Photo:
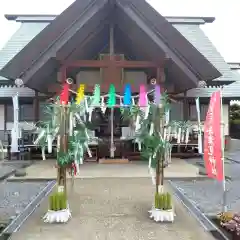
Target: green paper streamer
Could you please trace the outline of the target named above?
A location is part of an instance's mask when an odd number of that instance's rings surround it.
[[[111,84],[109,89],[108,100],[108,107],[113,108],[116,104],[116,93],[115,88],[113,84]]]
[[[93,105],[100,106],[100,97],[101,99],[100,85],[98,84],[96,84],[94,89],[93,98]]]

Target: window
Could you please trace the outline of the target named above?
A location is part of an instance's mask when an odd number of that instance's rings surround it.
[[[189,107],[189,120],[193,121],[197,121],[197,114],[196,105],[194,104],[190,104]],[[200,120],[203,121],[205,120],[208,108],[208,104],[200,104]]]
[[[171,103],[170,108],[170,120],[173,121],[182,121],[183,119],[183,103],[181,102],[177,102],[175,103]]]
[[[33,104],[20,104],[19,115],[19,120],[22,121],[34,121],[34,111]]]
[[[19,111],[19,121],[34,121],[34,111],[33,104],[21,104],[20,102]],[[6,104],[6,121],[9,122],[13,122],[14,120],[14,111],[13,106],[12,104],[8,104],[7,106]]]
[[[39,120],[41,121],[45,121],[50,120],[52,116],[50,114],[46,113],[46,106],[50,104],[44,101],[42,102],[40,102],[39,105]]]
[[[9,105],[11,104],[7,105],[6,106],[6,122],[13,122],[14,120],[13,114],[14,116],[13,109],[13,105]]]

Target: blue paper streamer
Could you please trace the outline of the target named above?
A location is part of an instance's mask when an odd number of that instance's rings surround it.
[[[130,84],[126,84],[125,87],[123,100],[123,104],[126,105],[131,105],[131,88]]]

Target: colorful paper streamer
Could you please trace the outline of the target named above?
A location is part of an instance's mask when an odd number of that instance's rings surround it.
[[[68,83],[64,83],[62,91],[60,94],[60,104],[64,105],[68,104],[69,96],[69,85]]]
[[[159,105],[161,101],[161,90],[160,85],[155,84],[157,85],[155,85],[154,98],[154,103],[157,105]]]
[[[81,103],[85,96],[85,84],[80,84],[80,85],[77,91],[76,102],[77,106],[78,105]]]
[[[146,107],[147,105],[147,95],[145,85],[142,84],[143,85],[140,85],[139,101],[139,106],[142,107]]]
[[[123,101],[123,105],[131,105],[132,102],[131,97],[131,88],[130,84],[126,84],[125,87]]]
[[[108,100],[108,107],[112,108],[113,107],[116,105],[116,95],[115,86],[112,84],[111,84],[109,89]]]
[[[100,85],[98,84],[96,84],[94,88],[93,99],[93,105],[98,106],[100,106],[101,94]]]

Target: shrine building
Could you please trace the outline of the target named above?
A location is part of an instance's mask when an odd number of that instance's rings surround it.
[[[138,93],[140,84],[144,84],[151,89],[151,82],[154,78],[169,95],[173,99],[170,116],[172,120],[197,121],[197,115],[195,101],[196,97],[200,97],[201,121],[204,121],[211,93],[219,87],[223,87],[223,105],[225,128],[225,135],[229,134],[229,104],[231,100],[239,98],[239,91],[232,94],[228,91],[231,85],[240,80],[240,75],[236,73],[220,54],[202,30],[205,24],[211,24],[215,19],[211,17],[177,17],[171,16],[165,17],[160,14],[144,0],[77,0],[59,15],[5,15],[6,19],[20,25],[18,29],[9,40],[0,52],[0,128],[2,138],[13,127],[13,111],[12,96],[18,92],[20,109],[19,119],[21,127],[26,131],[31,130],[31,122],[36,122],[44,118],[43,110],[47,100],[60,92],[62,83],[68,78],[73,78],[72,89],[76,91],[80,83],[86,84],[87,92],[91,93],[95,84],[100,84],[102,92],[107,92],[110,84],[114,84],[118,93],[122,95],[124,86],[127,82],[131,84],[133,92]],[[102,137],[108,137],[110,133],[108,129],[108,116],[103,120],[95,114]],[[121,125],[117,110],[114,116],[116,126],[114,134],[116,138],[121,137]],[[18,87],[14,86],[15,79],[22,79],[24,86]]]

